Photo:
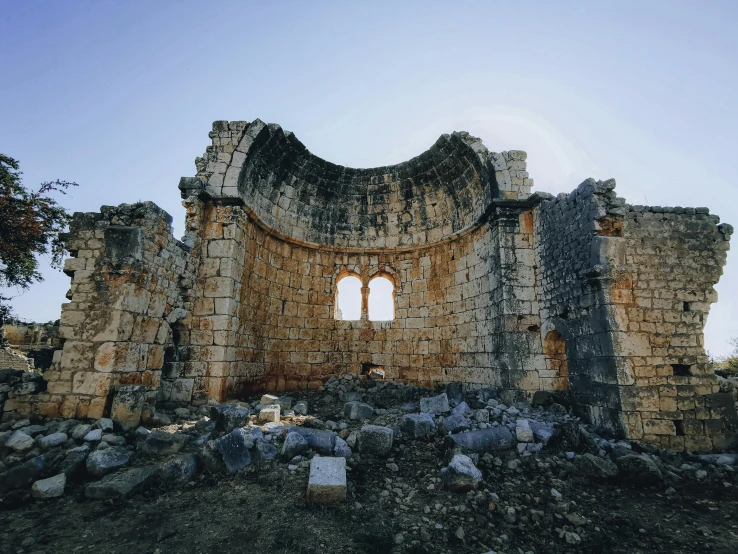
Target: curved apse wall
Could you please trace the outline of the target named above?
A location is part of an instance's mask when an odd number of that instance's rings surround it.
[[[289,131],[257,120],[253,122],[215,122],[205,157],[196,159],[197,177],[181,179],[180,188],[188,206],[188,239],[203,255],[197,290],[205,289],[204,298],[197,299],[192,324],[207,336],[210,314],[228,313],[230,332],[213,329],[219,362],[206,350],[208,390],[217,387],[219,396],[233,396],[246,389],[284,389],[319,386],[328,376],[360,371],[363,362],[385,366],[388,377],[427,384],[454,380],[480,384],[500,383],[500,368],[495,358],[494,326],[499,324],[498,233],[491,230],[488,217],[499,201],[528,198],[531,182],[525,169],[525,152],[489,152],[479,140],[464,132],[442,135],[428,151],[404,163],[370,169],[354,169],[335,165],[311,154]],[[348,269],[361,275],[364,280],[379,271],[393,275],[396,287],[395,320],[383,322],[335,320],[335,279]],[[207,295],[225,298],[213,304]]]
[[[255,217],[280,234],[303,243],[339,249],[393,248],[419,246],[436,242],[475,224],[484,213],[493,198],[495,183],[494,170],[488,162],[489,153],[480,140],[462,132],[444,135],[426,152],[404,163],[369,169],[355,169],[332,164],[312,154],[292,133],[284,131],[280,126],[257,121],[246,125],[232,155],[222,151],[214,164],[208,164],[207,189],[211,195],[239,197]]]

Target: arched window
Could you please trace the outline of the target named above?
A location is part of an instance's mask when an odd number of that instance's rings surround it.
[[[361,280],[356,275],[348,274],[338,279],[336,298],[335,320],[361,320],[362,296],[361,290],[362,286]]]
[[[395,315],[394,296],[394,286],[392,282],[389,278],[383,276],[379,276],[372,279],[369,283],[368,314],[369,320],[374,321],[388,321],[393,320]]]
[[[570,386],[568,374],[568,365],[566,353],[566,345],[564,337],[557,330],[551,330],[545,335],[543,352],[546,360],[546,366],[548,370],[555,371],[557,376],[552,383],[554,390],[568,390]]]

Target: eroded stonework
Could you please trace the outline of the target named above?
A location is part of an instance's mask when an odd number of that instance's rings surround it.
[[[479,140],[465,133],[444,134],[429,151],[403,164],[371,169],[342,168],[313,156],[291,133],[258,120],[249,122],[215,122],[205,157],[196,159],[197,176],[181,179],[179,187],[187,210],[186,234],[181,243],[172,237],[170,216],[151,203],[105,207],[99,213],[75,214],[68,237],[71,256],[64,269],[72,277],[71,302],[63,306],[60,332],[65,342],[46,373],[47,393],[9,397],[4,409],[14,415],[33,413],[93,418],[113,413],[127,427],[148,416],[156,405],[196,404],[262,390],[275,391],[317,388],[330,377],[381,366],[386,378],[430,386],[460,381],[470,387],[496,386],[509,401],[554,393],[570,395],[575,412],[615,434],[644,439],[673,449],[709,450],[727,447],[735,438],[736,412],[729,394],[721,394],[703,348],[703,328],[726,257],[732,228],[704,209],[631,206],[614,193],[615,182],[587,180],[569,195],[532,194],[524,151],[489,152]],[[395,319],[387,322],[368,321],[365,305],[360,321],[336,319],[337,280],[349,273],[361,279],[365,296],[372,276],[387,276],[395,288]]]

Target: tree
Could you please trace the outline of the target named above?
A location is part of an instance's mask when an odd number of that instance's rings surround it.
[[[59,233],[64,231],[71,216],[66,209],[60,206],[49,194],[55,192],[65,194],[68,187],[78,185],[72,182],[57,180],[42,183],[36,191],[27,190],[22,183],[18,161],[0,153],[0,289],[10,287],[28,288],[32,283],[43,280],[38,270],[38,255],[49,254],[52,267],[59,268],[63,260],[64,245]],[[9,308],[6,303],[9,298],[0,294],[0,327],[9,315]]]

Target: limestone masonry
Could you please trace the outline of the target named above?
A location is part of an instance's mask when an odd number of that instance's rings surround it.
[[[630,206],[614,192],[615,182],[586,180],[570,194],[529,193],[534,182],[527,173],[525,151],[489,152],[480,140],[462,132],[442,136],[426,153],[401,164],[364,170],[337,166],[314,156],[289,132],[258,120],[250,122],[215,121],[204,157],[196,159],[197,175],[180,179],[179,188],[187,211],[185,236],[181,242],[172,237],[171,216],[150,202],[101,208],[99,213],[76,213],[70,227],[65,272],[73,279],[60,323],[61,346],[37,391],[10,391],[4,406],[6,419],[32,414],[82,418],[109,416],[128,428],[149,417],[157,403],[169,407],[219,401],[251,393],[319,388],[331,376],[383,370],[386,379],[429,386],[461,381],[468,388],[495,387],[507,401],[569,395],[575,414],[617,435],[653,442],[665,448],[709,451],[734,445],[737,419],[731,395],[720,391],[703,346],[703,330],[734,229],[704,208]],[[367,316],[370,280],[384,276],[394,285],[394,320],[372,322]],[[336,308],[338,280],[355,275],[362,282],[362,319],[345,321]]]

